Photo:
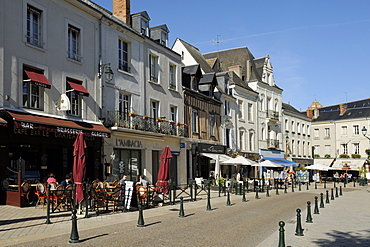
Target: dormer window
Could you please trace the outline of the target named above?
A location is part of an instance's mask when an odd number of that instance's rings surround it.
[[[149,36],[148,31],[148,21],[143,19],[141,19],[141,33],[144,35]]]
[[[192,88],[190,88],[197,91],[198,89],[198,83],[199,81],[197,77],[195,76],[193,76],[192,79],[192,85],[191,83]]]
[[[169,35],[165,32],[161,32],[161,43],[163,46],[167,46],[168,36]]]

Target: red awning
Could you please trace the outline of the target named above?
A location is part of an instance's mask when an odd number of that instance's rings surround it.
[[[7,121],[0,117],[0,126],[7,126]]]
[[[68,83],[73,89],[75,93],[83,96],[89,96],[89,92],[87,91],[83,85],[76,83],[68,81],[67,81]]]
[[[78,121],[67,120],[50,117],[29,114],[27,113],[14,112],[8,111],[9,114],[13,117],[14,123],[14,128],[29,129],[35,129],[61,133],[72,134],[77,134],[82,132],[89,136],[101,137],[110,138],[110,131],[104,126],[100,124],[94,124],[86,122]]]
[[[51,88],[51,85],[47,79],[44,74],[38,73],[31,71],[25,70],[25,72],[30,80],[31,80],[31,84],[32,83],[35,85],[46,88]]]

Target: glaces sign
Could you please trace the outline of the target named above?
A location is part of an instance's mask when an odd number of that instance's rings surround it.
[[[115,146],[120,147],[124,147],[139,148],[143,148],[142,142],[138,140],[128,140],[120,139],[116,139],[115,144]]]

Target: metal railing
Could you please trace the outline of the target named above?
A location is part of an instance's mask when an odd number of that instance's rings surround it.
[[[269,118],[275,120],[279,120],[279,112],[270,110],[268,110],[267,113],[267,118]]]
[[[268,148],[279,148],[279,140],[273,139],[269,139],[268,138],[267,143]]]
[[[168,135],[181,136],[188,137],[188,126],[185,124],[176,123],[172,121],[168,121],[160,118],[155,119],[150,117],[134,114],[127,114],[121,113],[117,111],[108,111],[108,121],[110,125],[119,127],[132,129],[137,130],[163,134]]]

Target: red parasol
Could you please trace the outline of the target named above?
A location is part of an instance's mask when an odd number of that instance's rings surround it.
[[[172,158],[172,154],[170,149],[167,145],[164,149],[160,158],[160,167],[158,172],[158,176],[156,186],[156,191],[159,192],[166,194],[168,193],[168,184],[170,164],[170,159]]]
[[[85,154],[86,143],[84,139],[84,134],[80,132],[77,136],[73,146],[74,146],[73,156],[74,156],[73,172],[73,176],[74,182],[76,185],[76,205],[84,199],[84,197],[83,184],[82,184],[85,179],[86,173],[86,152]]]

